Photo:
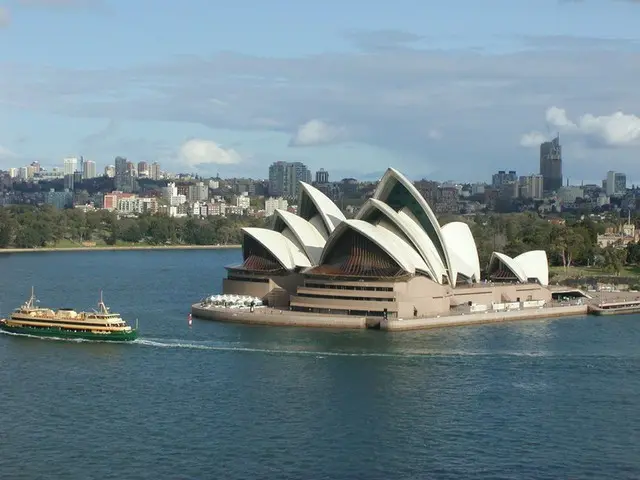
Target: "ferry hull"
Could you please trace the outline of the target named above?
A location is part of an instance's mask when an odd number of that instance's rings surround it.
[[[602,316],[606,316],[628,314],[636,314],[640,313],[640,307],[625,307],[609,308],[605,309],[597,307],[590,306],[588,312],[593,315]]]
[[[136,339],[138,335],[137,330],[133,329],[129,332],[114,332],[106,334],[101,334],[89,332],[76,331],[52,327],[34,327],[14,326],[8,325],[4,322],[0,322],[0,330],[11,333],[20,334],[43,337],[48,337],[70,339],[81,339],[99,341],[115,341],[119,342],[128,341],[132,341]]]

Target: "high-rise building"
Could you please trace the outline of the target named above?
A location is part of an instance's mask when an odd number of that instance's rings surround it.
[[[543,177],[543,185],[544,191],[557,191],[562,185],[563,176],[562,173],[562,155],[561,146],[559,140],[559,134],[552,141],[544,142],[540,145],[540,173]]]
[[[626,176],[625,174],[613,171],[607,172],[607,177],[605,181],[603,181],[603,186],[606,191],[607,196],[618,196],[626,194]]]
[[[614,182],[615,172],[613,171],[609,171],[608,170],[606,179],[603,182],[603,187],[606,191],[606,194],[609,196],[613,195],[615,191],[615,180]]]
[[[492,175],[492,187],[499,187],[506,183],[512,183],[517,181],[518,179],[516,171],[509,171],[508,173],[505,171],[498,171],[498,173]]]
[[[140,162],[139,162],[137,166],[137,170],[138,176],[146,177],[149,176],[149,166],[147,162],[142,161]]]
[[[278,161],[273,163],[269,168],[269,184],[268,189],[269,195],[274,197],[278,196],[282,196],[284,193],[284,181],[285,173],[287,162],[282,161]]]
[[[304,163],[298,162],[289,162],[279,161],[272,164],[269,168],[269,196],[280,196],[288,198],[297,199],[300,189],[299,182],[311,183],[311,173]]]
[[[104,169],[104,175],[110,178],[114,178],[115,176],[115,166],[113,165],[107,165]]]
[[[91,179],[96,177],[96,166],[95,162],[90,160],[85,160],[84,163],[83,175],[83,179]]]
[[[543,198],[543,179],[542,175],[531,175],[520,177],[520,196],[524,198],[530,198],[536,200]]]
[[[300,162],[287,163],[284,185],[284,192],[285,196],[297,200],[300,192],[300,182],[311,183],[311,172],[306,166],[306,165]]]
[[[329,172],[322,168],[318,171],[316,171],[315,178],[315,182],[318,184],[325,184],[329,183]]]
[[[209,198],[209,189],[208,185],[203,182],[198,182],[193,185],[189,185],[187,191],[187,197],[190,202],[203,201],[207,201]]]
[[[74,174],[65,174],[64,177],[64,188],[73,191],[75,186],[75,179]]]
[[[616,194],[620,195],[624,195],[626,193],[627,185],[627,178],[625,174],[623,173],[616,173],[614,179],[615,190]]]
[[[159,180],[160,178],[160,164],[157,162],[153,162],[150,169],[150,175],[149,175],[152,180]]]
[[[64,175],[73,175],[77,169],[78,159],[75,157],[68,157],[63,160],[64,170]]]
[[[132,182],[133,178],[129,169],[128,166],[129,163],[126,158],[118,156],[115,160],[115,189],[125,192],[131,192],[133,187]]]

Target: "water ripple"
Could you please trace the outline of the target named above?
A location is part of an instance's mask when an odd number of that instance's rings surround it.
[[[4,307],[21,303],[35,279],[38,293],[47,303],[91,305],[100,289],[125,318],[140,318],[142,338],[128,343],[46,340],[10,335],[0,335],[0,473],[6,479],[223,479],[267,478],[290,479],[477,479],[640,478],[640,376],[640,317],[531,322],[394,334],[238,326],[199,321],[188,327],[185,314],[191,299],[219,288],[223,264],[237,260],[229,252],[191,251],[187,252],[117,252],[0,256],[0,267],[11,275],[0,276],[0,290]],[[97,277],[107,264],[117,275],[117,279]],[[64,289],[58,288],[61,270],[66,272]]]

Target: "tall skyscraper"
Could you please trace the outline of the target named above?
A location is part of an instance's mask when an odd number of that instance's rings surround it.
[[[150,169],[150,173],[149,175],[152,180],[159,180],[160,178],[160,164],[157,162],[153,162]]]
[[[78,158],[74,157],[68,157],[63,160],[64,170],[64,175],[73,175],[77,169]]]
[[[626,174],[617,172],[614,177],[615,192],[619,195],[623,195],[626,193],[627,187],[627,179]]]
[[[548,142],[543,142],[540,146],[540,173],[543,177],[543,185],[544,191],[555,191],[562,187],[563,180],[562,169],[562,157],[561,146],[559,140],[559,134],[554,139]]]
[[[624,195],[626,192],[626,176],[625,174],[613,171],[607,172],[607,177],[604,183],[604,188],[605,186],[607,196],[613,196]]]
[[[306,165],[300,162],[287,163],[285,178],[284,189],[285,196],[297,200],[300,192],[300,182],[311,183],[311,171],[306,166]]]
[[[284,192],[284,179],[286,167],[287,162],[282,161],[278,161],[273,163],[269,168],[269,178],[268,189],[269,195],[275,197],[282,196]]]
[[[128,163],[126,158],[118,156],[115,160],[115,177],[114,181],[116,190],[119,190],[125,192],[132,192],[132,180],[133,178],[128,168]]]
[[[269,168],[269,195],[277,197],[280,196],[288,198],[297,199],[300,189],[299,181],[302,181],[307,183],[311,183],[311,173],[304,163],[298,162],[289,162],[279,161],[273,163]]]
[[[83,178],[84,179],[91,179],[96,177],[96,165],[94,161],[88,160],[84,161]]]

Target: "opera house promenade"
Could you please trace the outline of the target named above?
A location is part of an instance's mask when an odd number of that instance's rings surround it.
[[[463,222],[452,222],[441,226],[427,202],[408,179],[395,169],[388,168],[372,197],[361,208],[355,219],[346,219],[338,207],[324,194],[309,184],[302,183],[297,214],[282,210],[275,211],[272,229],[243,228],[242,264],[227,267],[227,276],[223,281],[223,297],[209,297],[191,306],[193,316],[213,320],[262,324],[339,328],[378,328],[388,330],[403,330],[522,319],[580,315],[586,313],[587,307],[580,302],[561,306],[552,303],[552,293],[548,286],[549,272],[546,252],[539,250],[526,252],[514,258],[498,252],[493,253],[486,272],[486,278],[482,278],[477,248],[469,226]]]

